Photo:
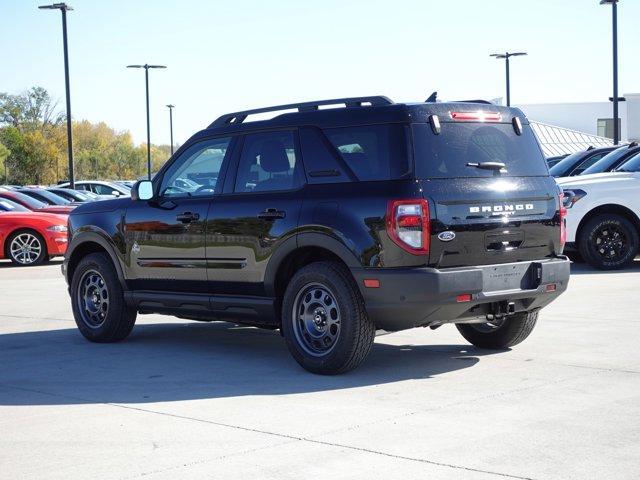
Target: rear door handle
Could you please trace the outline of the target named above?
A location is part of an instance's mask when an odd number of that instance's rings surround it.
[[[258,218],[263,219],[282,219],[286,217],[286,212],[279,210],[275,208],[268,208],[258,214]]]
[[[199,213],[185,212],[177,215],[176,218],[179,222],[184,223],[190,223],[199,219]]]

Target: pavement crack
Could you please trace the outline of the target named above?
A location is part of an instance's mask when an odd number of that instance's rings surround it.
[[[299,436],[219,422],[211,420],[159,411],[115,403],[105,402],[98,402],[85,398],[59,394],[33,389],[0,383],[0,387],[29,392],[77,401],[88,402],[129,410],[158,415],[201,423],[248,432],[267,435],[288,440],[284,443],[305,442],[377,455],[400,460],[415,462],[470,472],[481,473],[492,475],[504,478],[511,478],[521,480],[535,480],[533,478],[453,464],[416,457],[404,456],[378,450],[320,440],[310,437]],[[229,454],[209,461],[219,460],[233,454]],[[235,452],[240,456],[244,452]],[[151,472],[144,475],[152,474],[157,472]],[[275,447],[273,445],[264,448]]]

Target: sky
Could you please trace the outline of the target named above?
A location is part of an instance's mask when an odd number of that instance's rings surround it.
[[[611,96],[611,7],[599,5],[599,0],[349,0],[67,0],[74,10],[68,13],[68,27],[73,119],[103,121],[117,130],[130,130],[136,143],[146,142],[144,71],[124,68],[130,64],[164,64],[167,70],[150,70],[151,143],[169,144],[169,118],[166,104],[174,104],[174,140],[180,144],[223,113],[272,105],[327,98],[384,94],[396,101],[423,101],[435,90],[441,99],[497,98],[504,95],[504,62],[489,57],[490,52],[527,51],[529,56],[511,59],[511,91],[513,104],[602,101]],[[45,87],[64,110],[64,79],[60,12],[36,9],[46,1],[0,0],[3,26],[0,30],[0,92],[19,93],[33,86]],[[619,1],[620,93],[640,92],[640,62],[636,59],[640,40],[640,0]]]

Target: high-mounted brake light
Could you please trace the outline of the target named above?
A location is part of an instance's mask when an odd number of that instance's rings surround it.
[[[388,203],[386,222],[387,232],[389,236],[396,244],[409,253],[416,255],[424,255],[429,253],[430,239],[429,210],[428,203],[425,199],[419,200],[414,199],[410,200],[393,200]]]
[[[450,115],[453,120],[460,121],[468,121],[491,122],[500,122],[502,118],[501,114],[497,112],[492,112],[477,111],[473,112],[450,112]]]
[[[559,195],[559,209],[560,231],[560,242],[561,246],[564,246],[566,242],[566,223],[567,209],[564,203],[564,193],[560,192]]]

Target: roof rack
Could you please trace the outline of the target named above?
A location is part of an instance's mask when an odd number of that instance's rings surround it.
[[[493,103],[489,101],[480,99],[475,99],[471,100],[456,100],[451,102],[456,103],[471,103],[486,104],[493,105]]]
[[[231,124],[238,124],[243,122],[247,116],[256,114],[286,110],[296,109],[300,112],[318,111],[319,106],[328,105],[336,105],[343,104],[347,107],[361,107],[365,104],[372,106],[383,106],[395,103],[386,96],[368,96],[366,97],[357,97],[333,99],[298,103],[262,108],[229,113],[221,116],[211,123],[208,128]]]

